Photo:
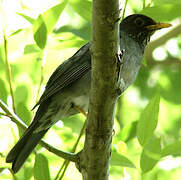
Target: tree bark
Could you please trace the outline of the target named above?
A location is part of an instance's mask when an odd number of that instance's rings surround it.
[[[79,154],[80,162],[77,164],[79,169],[83,176],[83,180],[108,180],[109,174],[109,164],[111,153],[111,145],[113,132],[114,112],[115,104],[118,96],[117,94],[118,64],[117,54],[118,52],[118,31],[119,9],[119,1],[117,0],[112,1],[108,0],[93,0],[93,10],[92,41],[91,47],[92,63],[92,71],[91,90],[89,104],[89,111],[87,120],[86,131],[85,145],[83,150]]]

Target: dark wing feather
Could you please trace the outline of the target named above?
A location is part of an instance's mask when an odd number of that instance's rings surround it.
[[[65,87],[66,87],[75,81],[79,79],[91,69],[91,58],[89,49],[90,45],[90,43],[87,43],[87,44],[80,48],[74,55],[59,66],[54,72],[51,76],[45,88],[45,90],[39,101],[34,107],[33,109],[38,105],[40,104],[59,91]]]

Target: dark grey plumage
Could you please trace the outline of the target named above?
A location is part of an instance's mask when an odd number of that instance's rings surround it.
[[[47,84],[44,92],[36,106],[39,106],[35,116],[31,124],[20,139],[7,156],[6,161],[8,162],[12,162],[12,170],[16,173],[24,163],[27,158],[32,151],[44,135],[52,125],[56,123],[59,119],[78,113],[71,105],[74,104],[87,111],[88,107],[89,97],[90,84],[91,80],[91,58],[89,49],[91,44],[87,43],[75,53],[72,57],[67,60],[57,68],[50,78]],[[151,18],[138,14],[129,16],[122,21],[120,25],[120,50],[124,49],[125,51],[123,58],[123,63],[119,80],[120,88],[126,90],[135,80],[141,65],[143,53],[146,46],[150,38],[150,37],[157,28],[153,28],[154,26],[149,29],[146,28],[151,25],[157,25]]]

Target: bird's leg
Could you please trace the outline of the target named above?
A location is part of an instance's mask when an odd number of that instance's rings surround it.
[[[77,110],[77,111],[81,113],[86,117],[87,117],[87,115],[85,111],[81,108],[73,103],[72,102],[72,107]]]
[[[125,49],[122,49],[117,55],[116,53],[117,64],[118,78],[118,82],[120,78],[120,73],[123,63],[123,54],[124,56]]]

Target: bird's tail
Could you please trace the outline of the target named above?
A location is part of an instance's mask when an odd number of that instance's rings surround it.
[[[49,129],[38,132],[35,131],[39,125],[38,126],[38,122],[33,122],[25,132],[18,142],[17,143],[8,154],[6,160],[7,163],[11,163],[12,161],[12,169],[15,174],[21,167],[24,163],[25,161],[33,150],[44,135],[47,131]]]

